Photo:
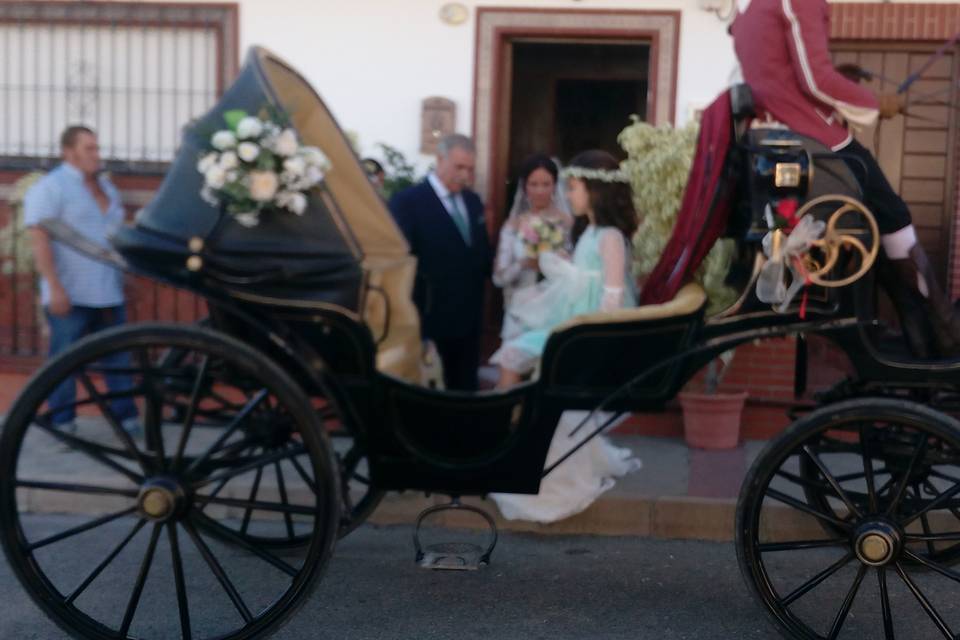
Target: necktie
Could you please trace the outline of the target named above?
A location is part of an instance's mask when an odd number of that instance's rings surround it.
[[[452,213],[452,217],[462,237],[467,245],[471,245],[471,237],[469,224],[467,214],[460,208],[456,194],[452,194],[448,197],[451,204]]]

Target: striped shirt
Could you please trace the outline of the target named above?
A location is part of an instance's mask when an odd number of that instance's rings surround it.
[[[27,227],[34,226],[47,219],[57,219],[68,225],[91,241],[101,246],[108,246],[108,236],[124,222],[124,211],[118,191],[104,175],[98,178],[101,188],[108,198],[109,206],[104,214],[93,194],[85,184],[82,172],[68,163],[64,162],[33,185],[27,193],[24,202],[24,222]],[[81,254],[61,243],[51,241],[56,273],[66,292],[72,305],[99,308],[118,306],[124,303],[123,286],[123,275],[119,270]],[[49,284],[44,277],[41,281],[41,300],[44,307],[50,304],[50,289]]]

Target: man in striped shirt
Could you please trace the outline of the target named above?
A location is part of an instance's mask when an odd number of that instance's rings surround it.
[[[123,274],[113,267],[95,260],[51,239],[39,223],[55,219],[68,225],[92,242],[107,247],[107,237],[124,221],[124,210],[117,190],[107,177],[101,174],[101,162],[97,137],[90,128],[71,125],[61,136],[62,163],[41,179],[27,192],[24,203],[24,222],[30,231],[37,270],[41,276],[41,300],[50,330],[50,356],[56,355],[86,335],[125,322]],[[68,432],[74,432],[76,383],[72,379],[59,386],[48,399],[55,427]],[[120,398],[111,402],[112,412],[128,432],[137,433],[139,429],[137,408],[131,398]],[[110,389],[115,392],[130,389],[129,376],[109,375],[105,378]],[[112,357],[108,366],[127,366],[129,354],[121,353]]]
[[[906,104],[903,94],[875,94],[846,77],[834,68],[829,48],[830,7],[826,0],[738,0],[738,14],[730,30],[745,82],[751,87],[758,117],[770,117],[842,154],[854,173],[862,182],[865,204],[877,218],[884,250],[892,265],[893,277],[885,286],[897,305],[907,340],[915,356],[923,358],[934,356],[960,356],[960,319],[955,316],[951,302],[937,283],[934,271],[917,238],[908,207],[891,186],[873,155],[854,139],[850,131],[872,126],[881,118],[890,118],[899,114]]]

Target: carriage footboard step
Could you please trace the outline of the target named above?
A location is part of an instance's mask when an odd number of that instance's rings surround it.
[[[489,564],[491,555],[498,541],[498,530],[492,517],[485,511],[474,506],[462,504],[458,497],[453,497],[449,503],[432,506],[422,511],[417,518],[413,539],[416,554],[415,560],[422,568],[434,570],[452,570],[467,571],[476,570]],[[464,542],[438,543],[424,546],[421,541],[421,528],[428,517],[446,511],[470,512],[479,515],[487,525],[489,533],[485,546]]]

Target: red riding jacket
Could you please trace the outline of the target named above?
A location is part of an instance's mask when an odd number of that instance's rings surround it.
[[[830,10],[827,0],[739,0],[739,12],[731,28],[736,54],[740,62],[744,81],[751,87],[759,117],[765,113],[799,133],[813,138],[836,151],[850,143],[851,135],[847,127],[868,127],[875,123],[879,115],[877,99],[872,92],[847,79],[835,70],[828,47]]]

